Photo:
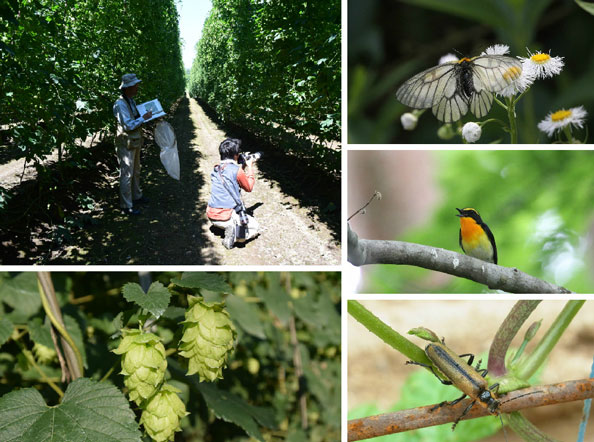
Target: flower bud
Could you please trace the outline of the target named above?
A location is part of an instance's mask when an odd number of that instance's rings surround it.
[[[181,391],[168,384],[164,384],[161,388],[147,403],[141,415],[140,422],[144,427],[149,436],[155,441],[159,442],[170,441],[174,440],[175,431],[181,431],[180,423],[180,419],[187,415],[185,406],[176,393]]]
[[[468,122],[463,126],[462,131],[462,136],[468,143],[473,143],[479,140],[482,132],[480,125],[474,122]]]
[[[227,358],[233,348],[236,332],[228,313],[224,308],[224,302],[218,303],[214,302],[210,303],[206,302],[200,297],[188,296],[188,302],[190,307],[186,312],[183,323],[183,335],[179,344],[180,355],[188,359],[189,364],[187,376],[198,373],[201,381],[213,381],[222,377],[222,370],[226,363]]]
[[[163,380],[167,364],[166,360],[165,349],[158,336],[151,333],[144,333],[140,330],[131,330],[129,331],[124,331],[125,335],[117,349],[113,350],[115,354],[122,354],[122,359],[121,363],[122,369],[121,373],[125,376],[124,382],[129,391],[128,395],[130,399],[139,405],[145,400],[153,395]]]
[[[56,359],[57,355],[55,349],[46,346],[42,344],[35,342],[33,348],[33,352],[37,361],[41,364],[46,365],[50,363]]]
[[[401,123],[403,127],[404,130],[411,131],[415,129],[417,125],[418,121],[418,118],[412,113],[407,112],[401,115]]]

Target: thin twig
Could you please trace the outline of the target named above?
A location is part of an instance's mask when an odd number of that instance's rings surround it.
[[[358,419],[348,420],[348,442],[357,441],[379,436],[407,431],[456,421],[472,400],[466,399],[453,406],[444,406],[432,411],[434,406],[426,406]],[[591,378],[542,386],[535,386],[511,392],[499,398],[501,405],[499,411],[503,413],[509,413],[523,409],[594,398],[594,378]],[[490,414],[486,408],[474,405],[462,420],[486,416]]]
[[[301,356],[299,348],[299,344],[296,332],[295,319],[292,314],[289,323],[291,343],[294,347],[293,352],[293,360],[298,381],[298,389],[301,419],[301,425],[302,429],[308,429],[307,405],[306,390],[304,386],[305,379],[304,378],[302,362]],[[290,275],[286,273],[286,287],[287,293],[291,293],[291,282]]]
[[[376,199],[380,200],[382,196],[381,193],[376,190],[372,196],[366,204],[350,216],[347,220],[347,222],[351,220],[354,216],[361,212],[365,210],[368,205],[375,199]]]

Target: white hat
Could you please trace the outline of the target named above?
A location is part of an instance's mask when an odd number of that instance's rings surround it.
[[[119,87],[120,89],[130,87],[135,85],[141,82],[141,80],[137,78],[136,74],[132,73],[128,73],[130,74],[124,74],[122,77],[122,82]]]

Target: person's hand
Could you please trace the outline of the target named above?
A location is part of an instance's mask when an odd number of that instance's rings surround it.
[[[144,120],[147,120],[151,118],[152,116],[152,111],[150,111],[146,113],[142,116]]]
[[[247,168],[252,168],[254,162],[254,158],[251,158],[245,162]]]

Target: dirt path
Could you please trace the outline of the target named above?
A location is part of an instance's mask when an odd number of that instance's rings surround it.
[[[313,171],[300,170],[298,164],[276,151],[266,152],[256,173],[256,183],[253,193],[243,193],[245,205],[261,225],[261,236],[228,251],[222,245],[222,233],[212,228],[204,215],[210,191],[210,170],[219,161],[218,146],[228,136],[243,137],[215,123],[196,101],[187,97],[181,100],[170,121],[177,136],[182,180],[176,181],[168,176],[160,162],[158,147],[151,138],[152,128],[145,132],[146,139],[142,154],[142,189],[151,202],[141,207],[142,215],[129,217],[122,214],[118,207],[118,173],[113,146],[105,148],[104,173],[90,186],[95,206],[90,212],[91,222],[86,222],[83,228],[73,229],[66,235],[60,234],[60,226],[43,223],[13,235],[16,239],[2,242],[7,247],[0,261],[4,264],[34,263],[38,264],[161,265],[334,265],[340,263],[339,229],[340,203],[340,184],[321,187],[333,195],[310,196],[317,193],[306,187],[311,186]],[[243,143],[245,150],[261,150],[258,141],[253,139]]]

